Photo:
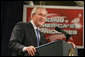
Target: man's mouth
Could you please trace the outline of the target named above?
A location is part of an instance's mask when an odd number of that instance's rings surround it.
[[[40,22],[44,22],[44,20],[39,19]]]

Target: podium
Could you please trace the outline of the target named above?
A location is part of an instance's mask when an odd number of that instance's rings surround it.
[[[78,48],[72,49],[73,48],[72,45],[63,40],[56,40],[58,41],[51,42],[40,46],[36,47],[37,51],[35,55],[36,56],[78,56],[77,49]]]

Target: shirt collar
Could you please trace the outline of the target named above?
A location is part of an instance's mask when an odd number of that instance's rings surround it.
[[[37,29],[38,28],[31,19],[32,26],[33,24],[34,29]]]

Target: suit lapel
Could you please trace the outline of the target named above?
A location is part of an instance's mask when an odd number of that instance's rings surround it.
[[[37,41],[35,31],[33,26],[30,21],[30,36],[32,37],[31,40],[34,44],[32,45],[37,46]]]

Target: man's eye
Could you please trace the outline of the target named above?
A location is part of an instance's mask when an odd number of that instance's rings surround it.
[[[41,13],[38,15],[43,15]]]
[[[47,16],[40,13],[39,15],[45,17]]]
[[[43,16],[46,17],[46,15]]]

